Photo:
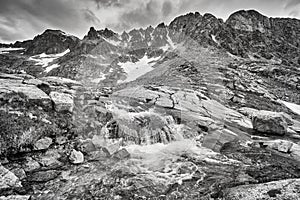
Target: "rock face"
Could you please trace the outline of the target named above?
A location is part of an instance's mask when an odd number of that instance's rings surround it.
[[[288,126],[286,121],[284,117],[281,113],[272,112],[268,111],[259,111],[252,121],[253,123],[253,129],[260,132],[268,134],[283,135],[287,132],[287,128]]]
[[[55,105],[55,109],[57,112],[61,112],[65,111],[72,112],[74,107],[74,103],[73,98],[71,95],[63,93],[56,92],[52,92],[51,91],[50,96],[53,101]]]

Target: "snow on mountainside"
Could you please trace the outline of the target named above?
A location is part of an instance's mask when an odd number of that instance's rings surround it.
[[[300,182],[300,91],[300,30],[300,19],[269,18],[253,10],[235,12],[225,22],[210,14],[190,13],[177,17],[168,25],[162,23],[154,27],[141,28],[118,34],[109,29],[97,30],[92,26],[82,40],[58,30],[48,30],[31,40],[0,46],[0,181],[0,198],[47,199],[221,199],[298,199],[300,194],[297,188]]]

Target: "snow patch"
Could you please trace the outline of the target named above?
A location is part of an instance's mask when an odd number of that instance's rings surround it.
[[[175,49],[176,47],[175,43],[173,42],[169,35],[169,30],[167,30],[167,41],[170,45],[172,49]]]
[[[284,101],[280,100],[278,101],[283,104],[288,108],[294,113],[298,115],[300,115],[300,105]]]
[[[36,65],[42,65],[43,68],[47,67],[49,64],[58,58],[61,57],[70,52],[70,51],[68,48],[67,50],[61,53],[57,54],[48,54],[48,55],[44,53],[38,55],[32,56],[27,60],[30,60],[36,62],[35,66]]]
[[[93,83],[98,83],[103,80],[105,80],[106,76],[105,74],[101,73],[99,77],[100,78],[96,78],[90,81]]]
[[[134,63],[132,62],[121,63],[121,62],[118,63],[127,75],[127,78],[124,80],[119,80],[118,83],[123,83],[133,81],[137,79],[139,77],[153,70],[153,66],[155,65],[155,61],[159,60],[160,58],[161,57],[149,58],[145,55],[144,57],[137,62]]]
[[[103,38],[104,40],[114,46],[120,46],[121,42],[122,41],[117,41],[109,39]]]
[[[0,54],[5,54],[10,52],[11,51],[24,50],[24,48],[12,48],[8,47],[10,48],[0,48]]]
[[[45,69],[46,74],[47,73],[56,68],[60,67],[60,65],[56,64],[54,64],[50,66]]]

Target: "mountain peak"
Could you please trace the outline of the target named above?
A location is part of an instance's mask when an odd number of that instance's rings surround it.
[[[257,11],[255,10],[240,10],[230,15],[226,22],[226,24],[227,24],[233,28],[236,29],[247,31],[255,31],[257,30],[261,32],[265,32],[266,30],[270,28],[270,23],[269,18],[263,15]]]

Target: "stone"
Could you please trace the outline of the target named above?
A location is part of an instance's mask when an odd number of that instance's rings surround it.
[[[28,195],[10,195],[8,196],[0,196],[0,200],[29,200],[30,198],[30,196]]]
[[[52,143],[53,142],[51,138],[47,137],[46,137],[44,138],[43,138],[39,140],[36,142],[35,141],[34,148],[36,150],[44,150],[49,148]]]
[[[282,113],[278,113],[269,111],[259,111],[256,116],[253,117],[252,121],[253,125],[253,129],[256,131],[268,134],[278,135],[282,135],[281,136],[287,133],[287,130],[288,126],[286,121]]]
[[[73,97],[69,94],[62,93],[58,92],[51,92],[49,96],[50,96],[53,101],[55,106],[55,110],[58,112],[69,111],[67,112],[72,112],[74,107],[74,102]]]
[[[18,177],[13,173],[4,167],[0,165],[0,190],[5,189],[15,188],[18,187],[22,187],[21,183]]]
[[[130,157],[130,153],[125,149],[124,148],[116,152],[112,155],[112,158],[115,159],[120,160],[125,159]]]
[[[84,155],[81,153],[83,152],[77,151],[74,149],[73,149],[69,157],[70,162],[74,164],[79,164],[84,162]]]

